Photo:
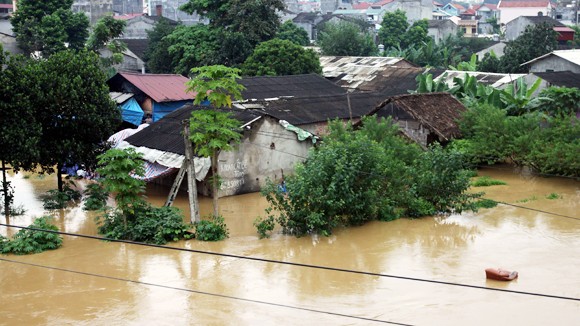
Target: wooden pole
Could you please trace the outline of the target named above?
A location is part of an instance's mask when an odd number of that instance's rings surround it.
[[[10,198],[11,194],[9,194],[9,190],[8,184],[6,178],[6,172],[7,168],[6,168],[4,160],[2,160],[2,165],[1,163],[2,169],[2,174],[3,180],[2,185],[3,189],[4,201],[4,208],[6,219],[6,223],[9,223],[8,218],[9,220],[10,214]]]
[[[191,141],[189,138],[190,134],[189,125],[186,120],[183,125],[184,125],[183,133],[184,135],[185,149],[185,153],[187,165],[188,192],[190,214],[190,219],[191,223],[197,222],[201,221],[200,216],[198,205],[197,190],[195,175],[194,160],[193,151]]]

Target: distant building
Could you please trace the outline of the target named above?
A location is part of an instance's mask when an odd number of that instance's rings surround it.
[[[504,25],[516,18],[520,16],[544,16],[553,17],[554,13],[554,6],[550,0],[530,0],[526,1],[518,0],[501,0],[498,4],[498,9],[500,12],[500,24]]]
[[[450,36],[456,35],[458,30],[458,26],[452,21],[448,19],[443,19],[441,20],[436,19],[432,20],[428,20],[428,35],[433,38],[436,44],[446,39]]]
[[[143,13],[144,8],[143,4],[143,0],[113,0],[113,10],[115,14],[124,15],[124,14],[128,14]]]
[[[76,13],[85,13],[89,19],[91,25],[95,24],[99,19],[107,15],[113,15],[113,0],[75,0],[72,5],[71,10]]]
[[[548,72],[569,71],[575,73],[580,73],[580,49],[576,49],[574,50],[557,50],[534,59],[523,64],[520,66],[528,66],[531,73],[536,72]]]
[[[179,21],[186,25],[191,25],[199,23],[204,20],[196,13],[190,15],[184,12],[179,9],[180,7],[188,2],[188,0],[144,0],[147,4],[145,9],[148,16],[162,16],[171,19],[175,21]]]
[[[505,39],[508,41],[512,41],[519,37],[525,30],[529,26],[545,23],[551,25],[558,34],[558,42],[561,44],[565,44],[569,41],[573,41],[575,31],[558,21],[550,17],[544,16],[520,16],[510,21],[506,25]]]

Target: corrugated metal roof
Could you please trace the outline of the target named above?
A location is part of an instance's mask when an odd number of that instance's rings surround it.
[[[324,77],[329,78],[334,78],[342,74],[354,74],[358,73],[371,74],[372,71],[381,69],[383,67],[400,65],[406,67],[415,65],[402,58],[398,57],[366,57],[344,56],[320,56],[320,63],[322,67]]]
[[[523,66],[532,63],[545,58],[549,56],[553,55],[557,56],[574,64],[580,66],[580,49],[575,49],[571,50],[556,50],[554,51],[534,59],[529,61],[522,64],[520,65]]]
[[[340,75],[332,80],[336,84],[346,88],[355,89],[362,91],[367,91],[380,92],[385,95],[391,96],[394,95],[407,94],[409,90],[415,90],[417,87],[416,77],[425,70],[422,68],[401,68],[389,66],[376,69],[354,69],[351,72]]]
[[[464,79],[466,74],[470,76],[475,76],[478,82],[495,87],[501,87],[516,80],[517,79],[527,75],[525,74],[511,74],[493,73],[483,72],[463,71],[447,70],[440,75],[433,79],[440,82],[445,76],[445,83],[451,88],[454,84],[453,79],[456,78]]]
[[[113,101],[114,101],[118,104],[121,104],[125,102],[134,96],[135,95],[131,93],[111,92],[110,91],[109,95]]]
[[[193,100],[195,94],[191,93],[186,93],[186,87],[185,83],[190,80],[184,76],[173,74],[144,74],[123,72],[119,72],[109,80],[109,83],[113,82],[114,83],[116,79],[121,78],[127,81],[133,85],[155,101],[159,103],[187,100]]]
[[[563,87],[571,87],[580,88],[580,74],[569,71],[561,71],[559,72],[534,72],[533,75],[535,75],[551,84],[551,85]]]

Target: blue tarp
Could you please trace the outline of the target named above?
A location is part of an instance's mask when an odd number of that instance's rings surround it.
[[[182,100],[184,101],[166,102],[161,103],[155,102],[154,101],[153,108],[153,122],[157,121],[167,114],[185,105],[186,104],[191,103],[194,101],[192,100]]]
[[[123,120],[136,126],[140,125],[142,121],[144,113],[140,106],[134,98],[131,98],[120,106],[122,110],[122,116]]]

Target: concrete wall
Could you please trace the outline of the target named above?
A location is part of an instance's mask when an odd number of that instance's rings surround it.
[[[264,115],[262,118],[251,125],[251,129],[245,131],[243,141],[238,145],[236,150],[229,152],[222,152],[219,156],[219,173],[222,179],[222,186],[219,193],[220,197],[260,191],[268,178],[272,180],[281,180],[283,170],[284,175],[293,174],[295,164],[304,160],[313,144],[311,140],[299,141],[295,133],[286,130],[274,119]],[[203,195],[209,196],[211,187],[206,178],[200,185],[199,190]]]
[[[563,59],[554,55],[552,55],[533,63],[530,66],[530,72],[536,72],[559,71],[570,71],[576,73],[580,73],[580,66],[574,64],[569,61]]]
[[[458,26],[450,20],[446,20],[444,24],[440,25],[439,24],[439,28],[428,28],[428,35],[433,38],[436,43],[438,43],[443,40],[447,38],[448,36],[455,35],[457,34]]]
[[[516,39],[518,37],[524,32],[526,27],[532,24],[529,20],[523,17],[517,17],[511,21],[506,25],[505,38],[508,41],[512,41]]]
[[[113,15],[113,0],[74,0],[72,7],[72,12],[84,12],[90,20],[91,25],[95,24],[99,19],[107,15]]]
[[[148,35],[147,36],[147,31],[154,29],[155,22],[151,19],[143,16],[139,16],[134,18],[127,21],[125,29],[122,37],[129,39],[147,39]]]
[[[538,12],[542,12],[544,16],[551,16],[551,11],[546,8],[527,8],[523,7],[521,8],[500,8],[500,17],[499,21],[500,25],[502,24],[506,24],[516,18],[520,16],[537,16]]]
[[[398,4],[397,8],[402,10],[406,12],[407,19],[410,24],[422,19],[433,19],[433,5],[431,0],[397,0]]]

